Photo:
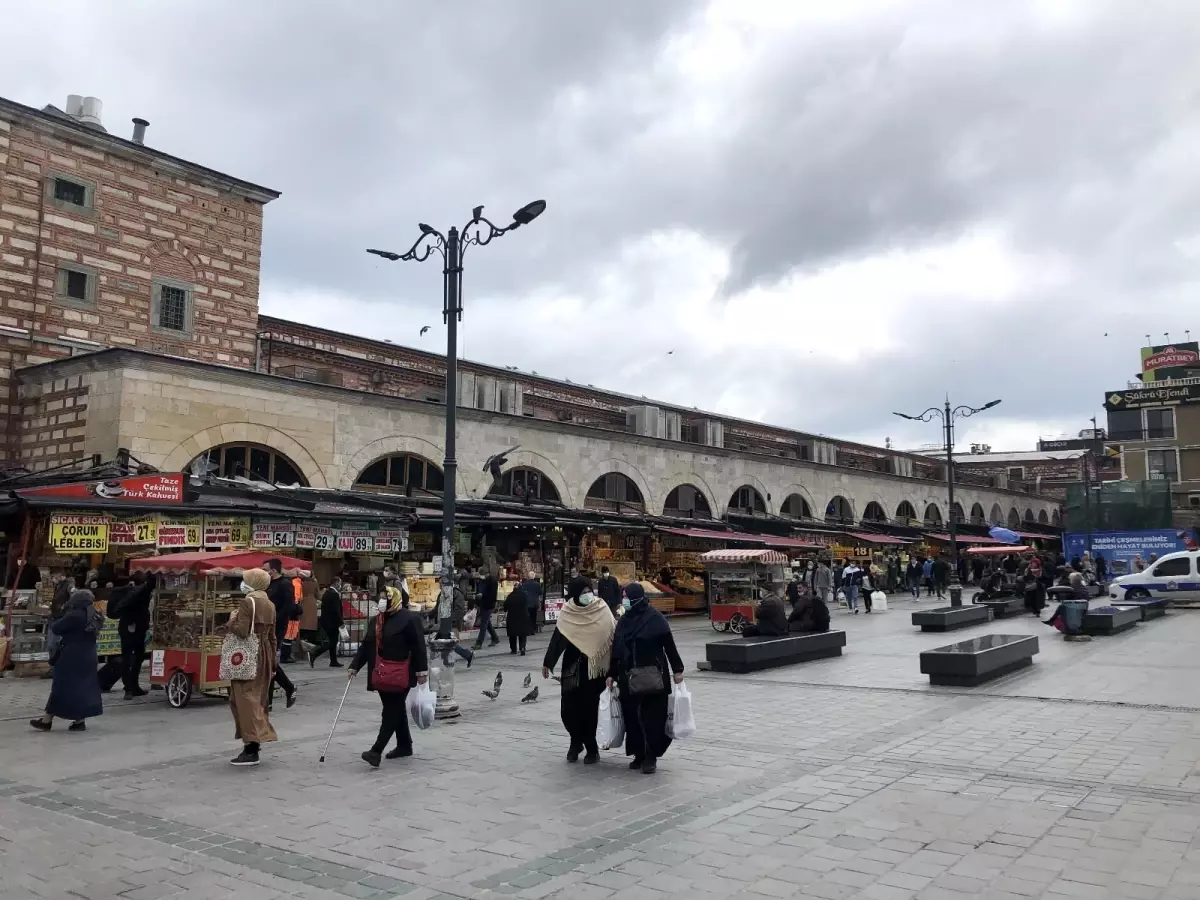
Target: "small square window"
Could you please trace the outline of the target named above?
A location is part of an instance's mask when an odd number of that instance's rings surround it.
[[[91,181],[66,174],[52,172],[46,176],[44,184],[44,197],[47,204],[64,211],[76,214],[95,215],[95,184]]]
[[[70,266],[60,266],[57,272],[56,285],[56,297],[60,300],[68,301],[74,304],[94,304],[97,279],[97,273],[88,267]]]
[[[155,279],[153,283],[152,305],[151,314],[152,326],[156,331],[178,335],[189,335],[192,330],[192,291],[189,285],[179,282]]]
[[[66,289],[64,293],[71,298],[81,300],[87,300],[88,296],[88,277],[85,273],[74,271],[68,271],[66,274]]]
[[[82,206],[86,206],[87,187],[81,184],[64,178],[54,178],[54,199],[67,203]]]

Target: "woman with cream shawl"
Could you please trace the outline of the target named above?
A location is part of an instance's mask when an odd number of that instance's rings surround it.
[[[547,679],[561,656],[562,662],[561,718],[571,740],[566,760],[576,762],[581,752],[586,751],[584,764],[594,764],[600,759],[596,738],[599,700],[609,667],[615,623],[608,605],[593,594],[588,578],[576,577],[568,585],[566,602],[559,613],[556,630],[551,638],[543,663],[542,677]]]
[[[259,641],[256,675],[252,680],[231,680],[229,691],[231,709],[235,724],[235,738],[243,740],[243,752],[230,761],[237,766],[258,766],[260,743],[277,741],[276,733],[270,722],[267,709],[276,658],[275,608],[265,592],[271,578],[265,569],[246,569],[243,574],[241,587],[244,595],[228,623],[228,630],[242,639],[254,633]]]

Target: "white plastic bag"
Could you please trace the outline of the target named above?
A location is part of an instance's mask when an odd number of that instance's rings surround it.
[[[624,724],[619,701],[615,693],[609,690],[605,690],[601,694],[599,701],[597,733],[596,739],[599,749],[610,749],[620,746],[624,740]]]
[[[836,596],[836,600],[838,604],[848,604],[847,597],[845,591],[838,589]]]
[[[407,699],[407,706],[411,719],[418,729],[424,730],[429,728],[434,724],[436,708],[436,696],[430,689],[428,683],[419,684],[411,690]]]
[[[876,591],[871,594],[872,605],[874,610],[883,611],[887,611],[887,595],[882,591]]]
[[[343,625],[339,627],[339,638],[341,642],[349,642],[350,638],[350,634],[347,626]]]
[[[666,732],[668,736],[675,740],[685,740],[694,736],[696,732],[692,696],[686,686],[686,682],[680,682],[675,688],[669,699]]]
[[[474,628],[477,618],[478,611],[476,608],[472,608],[465,614],[462,627],[466,630]]]

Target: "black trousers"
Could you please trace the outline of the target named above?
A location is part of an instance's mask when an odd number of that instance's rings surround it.
[[[401,692],[378,692],[382,705],[381,724],[377,739],[371,749],[376,753],[383,753],[394,734],[398,748],[411,751],[412,743],[407,715],[406,702],[409,690],[407,689]]]
[[[335,626],[331,627],[323,627],[321,629],[323,640],[322,644],[314,649],[311,654],[310,659],[314,663],[319,656],[328,651],[330,658],[331,665],[338,664],[338,659],[337,650],[340,636],[338,627]]]
[[[295,687],[286,673],[282,666],[276,666],[275,674],[273,679],[273,683],[281,688],[289,695],[295,691]]]
[[[598,703],[600,695],[605,688],[604,679],[588,681],[578,689],[561,692],[560,713],[562,722],[569,736],[572,750],[584,749],[590,754],[598,753],[596,738],[598,719]]]
[[[132,633],[123,628],[119,632],[121,651],[119,656],[112,659],[97,672],[102,690],[108,691],[119,681],[123,682],[124,690],[131,691],[138,689],[138,682],[145,657],[145,644],[146,632],[140,631]]]
[[[523,654],[526,650],[526,646],[527,638],[524,634],[519,636],[509,633],[508,638],[511,652],[516,652],[519,650]]]
[[[493,609],[479,609],[477,613],[477,621],[479,630],[475,646],[482,647],[486,635],[490,635],[491,642],[495,643],[499,643],[499,637],[494,626],[492,625]]]
[[[669,693],[646,696],[630,696],[623,686],[620,702],[626,735],[625,743],[626,755],[639,759],[659,758],[671,744],[671,739],[666,736],[666,727]]]

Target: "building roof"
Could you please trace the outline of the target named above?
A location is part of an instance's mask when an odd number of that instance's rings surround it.
[[[264,204],[281,196],[280,192],[171,155],[147,145],[137,143],[83,123],[51,104],[40,110],[0,96],[0,113],[9,113],[17,117],[40,121],[72,131],[78,140],[126,155],[147,157],[161,165],[165,163],[206,182],[243,194]]]
[[[956,464],[961,465],[997,463],[1013,463],[1076,460],[1083,456],[1087,451],[1079,449],[1071,450],[1043,451],[1021,451],[986,453],[961,453],[954,456]]]

